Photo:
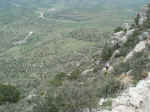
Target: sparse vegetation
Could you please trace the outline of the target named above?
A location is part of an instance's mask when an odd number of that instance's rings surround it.
[[[107,97],[113,97],[122,90],[122,86],[118,78],[121,72],[126,72],[132,68],[134,70],[132,74],[135,78],[133,83],[137,83],[142,78],[146,77],[146,74],[141,74],[139,73],[148,71],[144,68],[148,66],[145,61],[149,62],[144,58],[140,60],[138,57],[138,62],[131,61],[130,63],[122,63],[115,67],[114,68],[114,72],[109,74],[105,77],[101,72],[105,64],[111,57],[115,49],[109,42],[105,44],[105,41],[110,39],[110,34],[115,26],[119,26],[121,25],[124,20],[129,20],[132,18],[131,14],[135,13],[134,10],[140,6],[134,7],[133,11],[124,11],[124,8],[133,10],[133,7],[128,7],[125,3],[130,4],[135,1],[128,0],[124,2],[122,0],[118,5],[115,1],[103,2],[99,4],[100,0],[93,0],[97,2],[89,0],[86,2],[79,0],[72,0],[68,2],[68,0],[61,0],[62,2],[58,4],[59,0],[35,0],[0,0],[0,36],[0,81],[16,85],[16,86],[0,84],[0,108],[0,112],[6,111],[7,112],[25,112],[23,111],[36,112],[82,112],[86,107],[91,111],[92,108],[97,108],[97,104],[100,98]],[[139,35],[138,31],[133,34],[133,38],[129,39],[123,47],[119,49],[121,51],[121,55],[124,56],[134,47],[139,40],[135,37]],[[26,38],[31,31],[32,33],[25,43],[16,45],[15,43]],[[127,31],[120,27],[117,27],[113,32],[118,32],[124,30],[125,33]],[[87,69],[92,69],[93,71],[83,75],[81,74]],[[110,100],[103,105],[108,106],[112,105]],[[17,103],[20,99],[20,91],[24,99]],[[149,28],[149,22],[144,24],[145,28]],[[99,55],[93,59],[95,52]],[[114,4],[120,6],[116,9],[113,5]],[[7,103],[15,103],[8,105],[1,105]],[[112,4],[109,8],[108,4]],[[34,110],[31,109],[35,105]],[[40,16],[42,12],[43,17]],[[135,69],[142,70],[138,72],[139,71]]]
[[[98,96],[104,98],[109,97],[113,97],[117,95],[117,93],[119,93],[122,88],[122,86],[119,80],[116,79],[112,77],[106,80],[105,81],[104,87],[103,85],[100,89],[99,87]]]
[[[42,103],[38,103],[39,102],[38,100],[37,105],[34,110],[34,112],[50,112],[48,111],[55,112],[77,112],[75,111],[81,112],[84,110],[82,109],[89,108],[90,111],[94,106],[96,109],[98,98],[96,97],[96,93],[95,89],[92,84],[88,82],[86,84],[86,80],[82,80],[83,82],[83,84],[80,84],[80,82],[74,80],[74,81],[66,79],[60,87],[56,88],[53,90],[50,89],[48,93],[50,93],[46,96],[45,100],[46,101]],[[52,91],[54,92],[51,92]]]

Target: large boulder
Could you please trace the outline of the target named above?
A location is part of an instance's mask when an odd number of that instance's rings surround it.
[[[112,111],[110,112],[150,112],[150,93],[149,95],[150,91],[150,72],[148,76],[145,80],[142,80],[138,83],[136,87],[131,87],[126,90],[119,96],[115,99],[113,99]]]
[[[130,27],[129,23],[124,23],[122,26],[123,30],[126,31],[127,31],[131,29],[131,25]]]
[[[134,108],[129,106],[119,105],[120,106],[116,107],[111,111],[114,112],[135,112],[135,109]]]
[[[142,52],[146,47],[146,43],[147,45],[146,41],[140,41],[130,53],[129,51],[129,54],[125,57],[124,62],[128,61],[130,59],[134,56],[135,53]]]
[[[112,39],[111,43],[115,46],[117,44],[120,46],[122,46],[128,39],[129,38],[132,36],[135,30],[136,29],[131,29],[126,32],[122,31],[115,33],[112,35]]]

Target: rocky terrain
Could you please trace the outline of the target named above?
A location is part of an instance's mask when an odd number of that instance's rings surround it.
[[[149,95],[150,91],[150,73],[147,78],[145,80],[141,80],[137,85],[136,87],[130,87],[127,89],[120,95],[116,98],[112,99],[113,103],[112,101],[112,111],[107,110],[99,111],[96,112],[149,112],[150,110],[150,93]]]
[[[139,81],[135,87],[132,85],[128,86],[128,88],[123,91],[117,98],[113,98],[112,101],[112,111],[106,111],[108,110],[100,111],[97,112],[149,112],[150,110],[150,73],[147,73],[147,78],[144,79]],[[138,21],[137,19],[137,26],[133,28],[127,24],[123,25],[122,29],[124,30],[125,28],[125,31],[122,31],[122,30],[118,32],[113,34],[112,39],[113,37],[112,42],[114,45],[119,44],[119,46],[121,46],[125,43],[127,42],[128,38],[132,38],[130,36],[132,35],[134,31],[143,27],[145,28],[137,31],[140,31],[140,33],[137,37],[140,39],[137,43],[132,49],[125,57],[123,61],[124,63],[128,61],[133,58],[136,53],[141,52],[146,49],[146,47],[150,45],[150,29],[145,27],[144,25],[149,23],[150,21],[150,3],[143,8],[141,12],[137,14]],[[118,55],[120,52],[121,51],[117,50],[114,52],[113,58],[115,57],[114,55]],[[101,103],[101,106],[104,101],[104,99],[102,99],[100,105]],[[131,75],[130,73],[126,75]],[[148,49],[145,51],[148,52]]]
[[[150,110],[150,93],[149,95],[150,91],[150,73],[147,78],[145,80],[141,80],[137,85],[136,87],[130,87],[126,90],[119,96],[115,99],[113,100],[112,111],[113,112],[149,112]]]

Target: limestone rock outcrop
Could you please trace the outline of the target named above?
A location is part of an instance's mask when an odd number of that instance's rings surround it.
[[[149,75],[145,80],[141,80],[137,85],[136,87],[131,87],[126,90],[123,94],[119,96],[115,99],[113,101],[113,105],[112,105],[113,107],[112,112],[150,112],[150,72]]]
[[[133,48],[130,49],[124,57],[124,61],[122,62],[126,62],[130,59],[137,53],[141,52],[146,49],[150,46],[150,32],[149,27],[144,28],[145,29],[139,29],[144,27],[145,22],[149,21],[150,19],[150,4],[147,4],[137,16],[138,18],[138,26],[136,23],[134,27],[132,27],[128,24],[124,24],[122,27],[123,30],[118,32],[116,32],[112,35],[112,39],[111,43],[115,46],[117,45],[120,47],[122,47],[127,41],[127,40],[131,38],[138,38],[136,43]],[[135,87],[131,86],[129,87],[125,90],[116,98],[111,99],[112,101],[112,110],[107,112],[150,112],[150,73],[148,73],[148,77],[138,82],[138,83]],[[115,59],[115,57],[118,53],[119,55],[120,50],[118,47],[114,52],[110,60]],[[100,110],[102,111],[96,111],[99,112],[105,112],[105,110]],[[104,101],[103,102],[103,99],[100,103],[101,106]],[[131,41],[134,41],[134,39],[133,40],[131,39]]]

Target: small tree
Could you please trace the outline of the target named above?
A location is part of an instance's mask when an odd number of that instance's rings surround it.
[[[114,51],[114,47],[111,45],[109,44],[111,43],[106,43],[104,46],[103,51],[102,49],[101,57],[103,61],[105,61],[109,60],[112,55]]]
[[[114,33],[121,32],[119,31],[123,31],[123,28],[119,26],[120,27],[118,27],[114,29]]]
[[[134,20],[136,25],[139,25],[140,14],[137,14],[136,18]]]

